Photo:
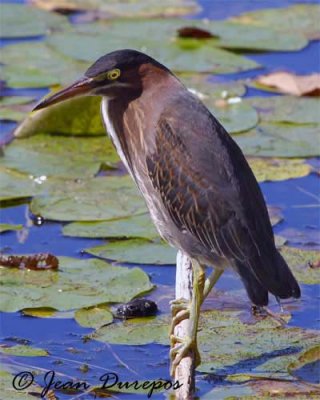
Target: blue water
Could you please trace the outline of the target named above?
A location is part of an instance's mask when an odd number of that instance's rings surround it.
[[[50,353],[50,357],[35,357],[31,358],[17,357],[10,357],[11,362],[21,364],[17,367],[17,371],[28,370],[34,368],[52,369],[66,375],[95,384],[104,372],[117,372],[122,380],[169,379],[168,370],[168,347],[159,345],[133,346],[109,345],[94,341],[85,342],[83,338],[93,330],[80,327],[73,319],[40,319],[23,316],[19,313],[0,313],[0,323],[2,343],[15,344],[21,339],[26,339],[34,346],[47,349]],[[261,183],[261,187],[268,204],[281,207],[284,219],[275,229],[276,233],[288,227],[303,230],[312,227],[320,230],[320,209],[313,206],[320,203],[310,194],[319,195],[319,175],[313,174],[307,177],[278,182]],[[52,252],[53,254],[76,257],[83,257],[82,250],[87,247],[101,244],[101,240],[62,237],[62,224],[47,221],[41,226],[31,226],[24,241],[20,243],[15,232],[8,232],[1,235],[1,248],[8,253]],[[320,50],[319,41],[315,41],[299,52],[287,52],[246,54],[252,59],[264,65],[264,69],[235,74],[221,75],[213,80],[231,80],[252,77],[262,73],[283,69],[293,72],[304,74],[318,71]],[[246,1],[238,0],[218,1],[202,0],[203,11],[197,16],[215,19],[223,19],[246,11],[270,7],[281,7],[295,3],[316,3],[316,1],[290,1],[286,0],[260,1]],[[295,304],[290,325],[314,329],[319,327],[318,307],[319,301],[319,288],[315,285],[302,285],[303,299]],[[150,294],[155,301],[160,290],[173,294],[175,278],[175,266],[143,266],[142,268],[149,274],[153,283],[159,285],[159,289]],[[0,209],[2,222],[21,224],[25,225],[28,214],[27,203]],[[242,288],[240,281],[228,271],[217,284],[217,290],[231,292]],[[38,99],[47,93],[47,89],[16,89],[4,88],[2,95],[28,95]],[[1,134],[3,140],[15,125],[11,123],[2,125]],[[200,381],[200,394],[210,390],[213,386],[208,382]],[[246,96],[259,95],[268,95],[267,92],[249,88]],[[118,398],[146,399],[141,395],[118,395]],[[85,373],[78,369],[84,364],[89,365],[89,371]],[[9,45],[17,40],[4,40],[0,45]],[[59,393],[59,399],[71,399],[68,395]],[[153,399],[162,399],[164,395],[152,395]],[[160,311],[167,312],[168,308],[165,304]],[[23,3],[23,1],[15,0],[6,2]],[[84,396],[80,399],[91,399],[91,396]],[[74,347],[80,352],[73,352]],[[41,375],[37,381],[41,383]],[[311,160],[316,164],[318,160]]]

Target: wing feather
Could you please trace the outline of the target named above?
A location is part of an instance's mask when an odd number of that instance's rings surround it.
[[[212,183],[197,170],[196,164],[179,134],[179,129],[172,129],[168,120],[162,119],[158,123],[156,141],[156,151],[147,157],[147,164],[149,175],[154,187],[160,194],[164,204],[176,226],[181,230],[186,230],[199,240],[210,251],[222,257],[232,258],[245,263],[250,257],[254,244],[248,232],[248,227],[242,222],[243,218],[239,204],[240,200],[238,194],[229,182],[221,182],[220,186],[216,179]]]

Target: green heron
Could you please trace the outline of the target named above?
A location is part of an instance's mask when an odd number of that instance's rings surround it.
[[[274,237],[265,202],[257,182],[241,150],[228,133],[198,98],[191,93],[168,68],[147,55],[133,50],[119,50],[101,57],[88,69],[83,77],[68,87],[43,100],[35,109],[40,109],[77,96],[88,95],[102,96],[101,111],[106,128],[121,159],[144,197],[152,219],[163,239],[191,258],[193,271],[193,293],[190,305],[177,302],[173,307],[176,313],[172,325],[172,332],[177,322],[189,317],[189,334],[183,339],[171,335],[175,346],[172,351],[172,373],[185,355],[192,349],[198,354],[196,339],[200,306],[227,266],[231,266],[238,273],[253,304],[260,307],[268,305],[268,292],[281,299],[300,296],[300,289],[287,264],[275,246]],[[215,266],[214,271],[206,278],[205,265]]]

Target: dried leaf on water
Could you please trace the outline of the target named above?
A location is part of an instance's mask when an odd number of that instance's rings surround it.
[[[38,271],[42,271],[50,269],[58,269],[59,261],[57,257],[51,254],[45,254],[42,253],[38,254],[23,256],[6,255],[0,254],[0,266],[5,267],[11,268],[26,269]]]
[[[277,90],[282,93],[295,95],[298,96],[320,96],[320,74],[316,73],[309,75],[297,75],[292,73],[286,72],[277,72],[267,75],[256,78],[256,84],[268,87],[273,88]]]

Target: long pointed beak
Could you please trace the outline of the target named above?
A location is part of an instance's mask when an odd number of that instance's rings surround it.
[[[46,98],[39,103],[33,110],[34,111],[39,110],[60,102],[76,97],[85,95],[89,93],[93,87],[93,79],[85,77],[75,82],[71,85]]]

